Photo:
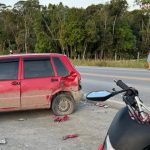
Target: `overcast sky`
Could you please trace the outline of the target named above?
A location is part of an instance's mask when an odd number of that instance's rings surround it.
[[[50,4],[48,3],[55,4],[59,4],[61,2],[65,5],[69,6],[70,7],[81,7],[85,8],[90,5],[92,4],[96,4],[108,2],[110,0],[39,0],[40,2],[40,4],[45,5]],[[15,3],[19,1],[20,0],[0,0],[0,3],[4,3],[4,4],[13,6]],[[129,4],[129,10],[134,10],[132,9],[138,8],[135,4],[135,2],[134,4],[135,0],[127,0],[127,1]]]

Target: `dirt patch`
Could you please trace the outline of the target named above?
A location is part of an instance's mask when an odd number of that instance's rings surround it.
[[[117,110],[110,108],[106,108],[95,106],[91,104],[85,103],[80,103],[77,110],[74,114],[70,115],[70,119],[64,122],[54,122],[53,117],[53,113],[48,110],[42,110],[28,111],[18,112],[0,113],[0,139],[6,139],[8,143],[0,144],[0,149],[5,150],[42,150],[83,150],[97,150],[99,144],[103,142],[104,137],[110,124],[110,123],[114,116]],[[69,134],[78,134],[78,137],[71,139],[63,140],[62,138]]]

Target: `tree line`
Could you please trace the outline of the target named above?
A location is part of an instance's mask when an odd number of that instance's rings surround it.
[[[15,53],[61,53],[65,54],[71,58],[94,58],[95,56],[100,59],[117,59],[117,57],[124,58],[136,58],[138,53],[145,55],[146,51],[150,49],[150,4],[149,0],[137,1],[137,2],[141,7],[141,9],[130,11],[128,11],[128,4],[126,0],[112,0],[108,3],[96,5],[92,5],[86,8],[70,8],[66,6],[61,3],[57,5],[50,4],[47,6],[40,5],[38,0],[29,0],[25,1],[19,1],[12,7],[0,3],[0,54],[7,54],[11,50]]]

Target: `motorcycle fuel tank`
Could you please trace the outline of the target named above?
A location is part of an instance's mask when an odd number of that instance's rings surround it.
[[[109,136],[110,143],[113,149],[116,150],[150,150],[150,148],[148,148],[150,145],[150,125],[148,124],[141,124],[139,123],[135,120],[131,119],[130,114],[129,116],[128,108],[126,107],[124,107],[117,113],[113,121],[112,122],[107,134],[104,144],[104,148],[105,150],[107,139]]]

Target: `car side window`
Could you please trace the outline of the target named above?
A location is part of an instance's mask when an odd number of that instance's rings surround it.
[[[4,59],[0,60],[0,80],[14,80],[18,79],[18,71],[19,59],[15,59],[17,58],[13,59]]]
[[[52,58],[57,72],[58,76],[65,76],[69,75],[69,73],[67,69],[63,63],[60,59],[61,58],[55,57]]]
[[[34,78],[45,77],[54,76],[54,72],[51,64],[50,59],[49,57],[45,58],[24,58],[24,78]]]

